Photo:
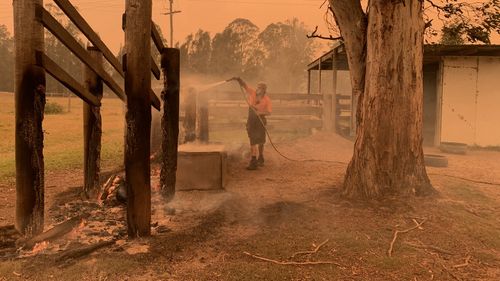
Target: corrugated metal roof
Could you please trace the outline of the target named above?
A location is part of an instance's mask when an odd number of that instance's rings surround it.
[[[426,44],[424,47],[424,63],[431,63],[438,60],[442,57],[449,56],[491,56],[500,57],[500,45],[453,45],[431,44]],[[318,69],[319,63],[321,59],[321,69],[328,70],[332,68],[332,60],[334,52],[337,51],[337,55],[341,65],[348,63],[343,43],[340,42],[328,52],[308,64],[308,70],[313,70]],[[348,69],[347,64],[340,68]]]

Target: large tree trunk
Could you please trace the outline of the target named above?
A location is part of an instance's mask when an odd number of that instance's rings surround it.
[[[369,4],[369,13],[366,34],[366,67],[364,73],[364,89],[358,104],[357,136],[352,160],[348,167],[344,185],[344,195],[353,198],[377,198],[389,195],[425,195],[434,191],[427,176],[424,164],[422,142],[423,82],[422,78],[423,36],[422,2],[418,0],[404,0],[398,1],[372,0]],[[345,40],[347,52],[350,45],[364,43],[354,40]],[[330,3],[341,2],[351,3],[360,1],[348,0],[337,0]],[[357,62],[348,57],[351,70]],[[337,20],[339,11],[332,5]],[[338,22],[341,30],[349,27]],[[355,70],[351,75],[361,75]],[[353,89],[360,85],[353,84]]]
[[[336,22],[340,28],[341,33],[345,46],[349,65],[352,90],[352,111],[358,116],[350,122],[355,129],[361,120],[358,109],[358,105],[363,99],[363,95],[365,84],[366,56],[367,32],[367,18],[363,10],[359,0],[330,0],[330,6]]]

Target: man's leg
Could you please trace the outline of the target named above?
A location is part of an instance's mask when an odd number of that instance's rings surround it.
[[[257,161],[259,166],[264,166],[264,158],[263,154],[264,150],[264,144],[259,144],[258,147],[258,159]]]
[[[248,170],[256,170],[258,166],[257,159],[259,151],[258,149],[258,145],[251,145],[251,157],[252,157],[250,162],[248,166],[247,167]]]

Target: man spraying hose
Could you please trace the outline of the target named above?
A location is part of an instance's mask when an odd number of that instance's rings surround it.
[[[266,141],[266,130],[264,126],[267,124],[266,116],[270,115],[272,111],[271,99],[266,95],[267,87],[266,83],[258,83],[256,89],[249,87],[240,77],[233,77],[227,81],[238,81],[239,85],[246,91],[247,97],[247,102],[249,105],[248,117],[246,126],[251,148],[251,155],[252,157],[247,168],[249,170],[255,170],[260,166],[264,166],[264,158],[263,154],[264,150],[264,145]]]

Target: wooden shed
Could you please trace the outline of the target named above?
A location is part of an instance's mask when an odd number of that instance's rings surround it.
[[[424,45],[424,144],[429,146],[438,145],[442,142],[456,142],[465,143],[469,145],[486,147],[493,146],[500,146],[500,90],[500,45],[433,45]],[[353,107],[349,70],[345,49],[343,43],[337,43],[333,49],[319,57],[308,65],[308,94],[314,94],[331,95],[333,99],[331,119],[337,133],[351,137],[355,135]]]

